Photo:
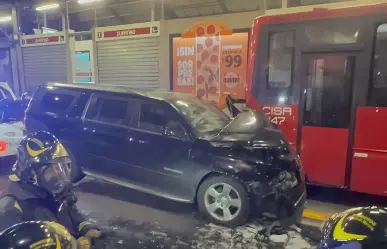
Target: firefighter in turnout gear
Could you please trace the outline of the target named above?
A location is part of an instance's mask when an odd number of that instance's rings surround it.
[[[24,221],[36,220],[51,221],[59,223],[68,229],[71,234],[82,242],[82,248],[89,248],[92,239],[96,239],[100,237],[101,233],[85,220],[83,216],[79,213],[76,205],[77,201],[77,196],[72,190],[71,175],[72,161],[66,150],[56,137],[47,132],[41,131],[28,135],[22,140],[18,148],[17,155],[17,160],[12,170],[13,174],[9,176],[10,182],[8,189],[8,195],[0,200],[0,208],[3,214],[3,222],[0,223],[2,230],[14,224]]]
[[[333,215],[324,225],[322,231],[322,239],[319,246],[319,249],[370,249],[387,248],[387,207],[382,207],[373,206],[371,207],[363,207],[350,209],[344,212]]]

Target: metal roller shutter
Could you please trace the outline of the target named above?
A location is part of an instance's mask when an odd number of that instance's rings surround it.
[[[63,33],[59,32],[51,35],[30,35],[22,36],[21,42],[22,50],[25,89],[28,91],[33,91],[40,85],[50,82],[67,82],[67,68],[66,55],[67,53],[65,41]]]
[[[158,26],[154,23],[147,23],[143,24],[139,24],[111,27],[103,27],[99,33],[100,39],[97,43],[98,82],[102,84],[119,85],[123,85],[134,88],[153,89],[159,87],[159,78],[160,42]]]
[[[24,70],[26,90],[32,91],[36,89],[37,86],[51,82],[67,82],[67,73],[66,54],[66,50],[65,45],[61,45],[41,46],[23,48],[23,64]]]

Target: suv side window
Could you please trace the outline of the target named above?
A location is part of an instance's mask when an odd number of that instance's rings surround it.
[[[128,114],[129,101],[119,98],[99,96],[92,96],[92,98],[88,110],[87,110],[85,118],[90,120],[117,125],[124,125],[129,126],[131,118]]]
[[[43,97],[40,104],[40,110],[44,112],[54,113],[57,114],[66,112],[66,111],[71,105],[76,96],[70,93],[63,92],[57,91],[59,92],[46,92]]]
[[[76,101],[69,114],[69,117],[75,118],[79,118],[83,116],[82,115],[88,100],[89,100],[90,94],[83,93]]]
[[[138,125],[139,128],[153,133],[160,134],[164,134],[170,137],[181,138],[186,138],[187,136],[186,132],[181,124],[180,120],[172,114],[170,110],[166,106],[159,103],[143,103],[141,106],[141,110]]]
[[[164,129],[166,125],[166,113],[165,108],[163,108],[154,104],[144,104],[141,106],[141,110],[139,122],[139,128],[142,129],[160,134],[162,134]]]

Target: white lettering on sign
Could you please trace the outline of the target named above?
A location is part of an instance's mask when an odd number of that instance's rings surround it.
[[[47,37],[43,38],[37,38],[35,39],[35,43],[45,43],[49,42],[49,38]]]
[[[191,60],[179,60],[177,63],[178,72],[177,83],[178,85],[185,86],[193,85],[194,84],[193,71],[193,61]]]
[[[262,109],[264,113],[268,116],[271,122],[276,124],[279,125],[283,124],[286,120],[286,116],[291,116],[292,114],[292,109],[289,107],[280,107],[268,106],[264,106]]]
[[[117,35],[118,37],[121,36],[135,35],[136,34],[136,30],[134,29],[130,29],[132,30],[117,31]]]
[[[178,47],[177,50],[177,56],[193,56],[195,53],[194,46],[190,46],[192,47]]]

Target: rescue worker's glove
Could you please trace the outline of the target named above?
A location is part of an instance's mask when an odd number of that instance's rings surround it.
[[[91,242],[89,238],[85,237],[81,236],[83,237],[81,237],[77,239],[79,246],[80,249],[91,249]]]
[[[78,236],[83,236],[87,237],[91,239],[97,239],[101,237],[102,233],[93,225],[87,221],[83,221],[85,222],[80,223],[78,227]]]
[[[91,229],[85,233],[84,237],[86,237],[90,239],[96,239],[100,238],[102,234],[99,230],[95,229]]]

